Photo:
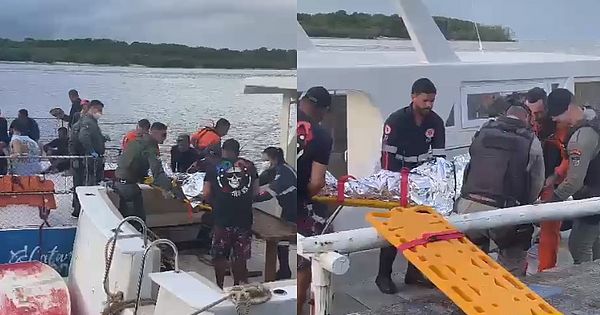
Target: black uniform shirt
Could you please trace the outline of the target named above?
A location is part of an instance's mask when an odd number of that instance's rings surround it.
[[[200,159],[200,155],[196,151],[196,150],[190,147],[187,151],[180,151],[178,145],[174,145],[171,149],[171,161],[170,165],[173,172],[179,172],[183,173],[187,171],[187,170],[192,164]]]
[[[412,104],[391,114],[387,119],[385,123],[383,132],[381,164],[383,169],[399,172],[403,166],[411,168],[418,166],[433,156],[445,156],[445,129],[443,120],[434,112],[432,111],[424,118],[420,126],[416,125]]]
[[[298,124],[304,124],[308,129],[306,135],[298,135],[297,177],[298,203],[299,201],[298,212],[298,216],[302,218],[308,215],[301,205],[305,203],[309,203],[310,199],[308,189],[312,168],[312,163],[316,162],[324,165],[328,165],[332,147],[333,140],[328,131],[317,123],[313,121],[305,114],[300,110],[297,115]],[[300,140],[301,136],[303,136],[310,141]]]

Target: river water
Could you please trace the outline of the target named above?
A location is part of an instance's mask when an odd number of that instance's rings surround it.
[[[482,42],[483,51],[519,51],[536,52],[559,53],[600,56],[600,42],[594,41],[563,41],[541,40],[525,40],[517,42]],[[311,38],[312,42],[320,49],[325,50],[352,51],[401,51],[414,50],[410,40],[398,39],[348,39],[326,38]],[[456,51],[475,51],[479,50],[479,43],[472,41],[451,41],[450,46]]]
[[[50,117],[49,109],[60,106],[67,114],[71,106],[67,95],[68,89],[76,88],[83,99],[100,99],[105,105],[104,114],[100,121],[103,132],[112,138],[110,145],[115,147],[126,131],[133,129],[136,121],[143,118],[166,123],[170,129],[166,144],[160,152],[168,152],[168,145],[173,145],[178,133],[189,133],[222,117],[226,118],[233,124],[227,138],[232,137],[240,141],[243,148],[242,155],[254,161],[260,160],[260,153],[265,147],[279,144],[279,117],[282,95],[243,95],[244,77],[277,77],[294,76],[296,71],[185,69],[162,69],[135,67],[118,67],[75,65],[55,65],[0,63],[0,109],[4,117],[15,117],[20,108],[28,109],[30,117]],[[59,123],[56,119],[38,119],[42,135],[42,143],[54,137]],[[114,124],[128,122],[134,124]]]

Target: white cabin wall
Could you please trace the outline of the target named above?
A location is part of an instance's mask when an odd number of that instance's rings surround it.
[[[379,152],[381,148],[381,141],[372,141],[373,134],[376,134],[375,126],[382,126],[385,120],[377,106],[372,103],[370,97],[363,92],[355,91],[347,91],[347,125],[352,127],[347,129],[348,139],[348,152],[347,157],[348,173],[356,177],[364,177],[370,175],[379,163],[379,158],[371,153],[375,152]],[[377,130],[383,130],[381,127]]]

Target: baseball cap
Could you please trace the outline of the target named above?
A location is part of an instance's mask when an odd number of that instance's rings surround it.
[[[176,142],[178,142],[189,141],[190,139],[189,135],[185,134],[181,134],[177,136]]]
[[[574,95],[568,90],[563,88],[557,88],[551,92],[548,96],[548,117],[554,117],[558,116],[567,111],[568,107],[571,103],[573,99]]]
[[[305,92],[300,98],[301,99],[305,98],[309,100],[314,104],[319,107],[328,108],[331,106],[331,96],[328,91],[324,87],[320,86],[315,86],[317,87],[312,87]]]

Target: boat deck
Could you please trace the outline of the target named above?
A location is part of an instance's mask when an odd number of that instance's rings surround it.
[[[62,192],[55,194],[57,209],[51,210],[48,220],[51,227],[77,227],[77,218],[71,217],[72,207],[72,194],[64,193],[69,191],[72,187],[72,177],[66,174],[47,174],[44,178],[52,180],[55,184],[55,191]],[[38,228],[42,222],[39,216],[39,210],[35,207],[19,205],[10,205],[12,206],[3,207],[0,212],[0,230],[5,230],[29,228]],[[185,271],[194,271],[212,281],[215,281],[214,272],[211,262],[210,256],[205,249],[184,249],[180,251],[180,268]],[[260,271],[261,276],[249,278],[249,282],[263,282],[265,274],[266,246],[266,242],[260,239],[254,238],[252,244],[252,256],[248,263],[248,267],[249,271]],[[292,244],[290,247],[290,262],[293,278],[296,278],[296,246]],[[225,286],[230,286],[234,284],[231,276],[227,276],[225,280]]]
[[[392,295],[381,294],[374,283],[377,272],[377,264],[379,257],[379,249],[351,254],[351,267],[347,274],[341,277],[334,277],[334,287],[333,314],[373,315],[402,314],[427,315],[431,314],[448,315],[463,314],[454,304],[439,291],[403,285],[403,280],[406,262],[400,254],[395,261],[393,279],[398,287],[399,293]],[[600,280],[600,263],[596,262],[584,265],[574,266],[567,248],[568,232],[564,232],[559,252],[558,267],[543,273],[534,274],[537,268],[537,244],[530,249],[528,260],[528,276],[525,281],[536,292],[546,298],[549,303],[556,307],[565,314],[600,314],[600,294],[597,284]],[[584,304],[580,301],[589,301]]]
[[[210,265],[206,263],[210,260],[210,256],[206,253],[199,250],[182,250],[180,253],[180,268],[185,271],[191,271],[196,272],[211,281],[215,282],[214,268]],[[252,256],[248,263],[248,269],[250,272],[255,271],[260,271],[264,274],[259,277],[249,278],[249,282],[254,283],[263,282],[264,276],[265,257],[266,241],[254,238],[252,244]],[[290,245],[290,256],[289,254],[290,265],[292,272],[292,278],[296,278],[296,245]],[[233,279],[230,275],[225,278],[224,286],[233,286]]]

